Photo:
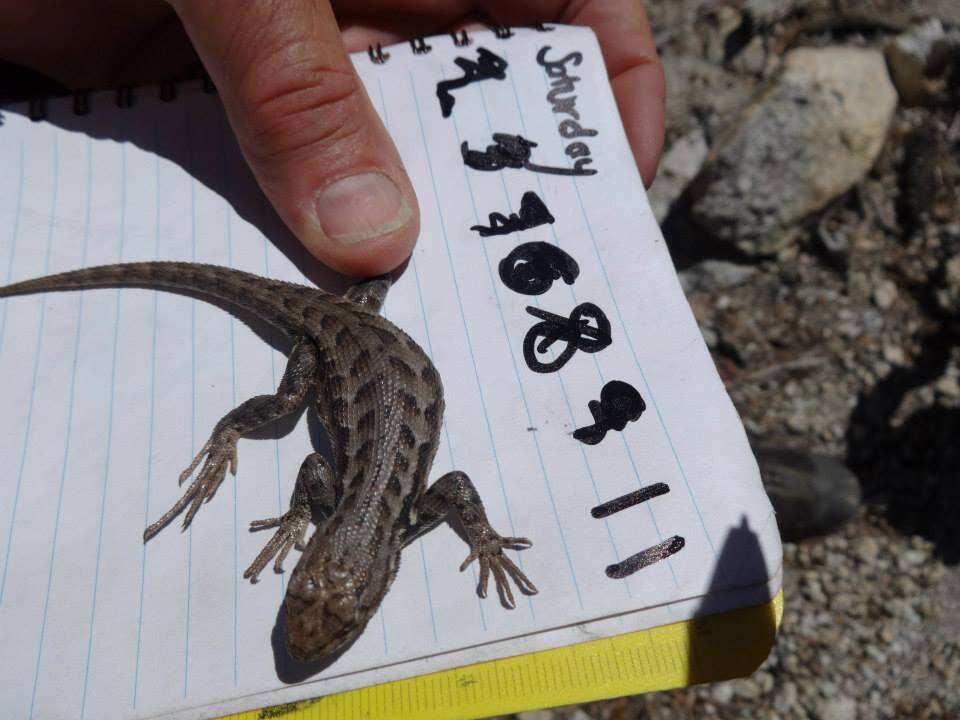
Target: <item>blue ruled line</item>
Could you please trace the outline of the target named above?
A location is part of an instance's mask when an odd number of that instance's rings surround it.
[[[55,517],[48,569],[48,576],[44,598],[30,706],[29,717],[33,719],[36,700],[49,606],[49,601],[52,589],[63,504],[63,498],[70,456],[80,340],[83,322],[83,307],[86,293],[81,290],[78,299],[70,384],[67,406],[67,418]],[[92,183],[92,140],[87,137],[87,183],[86,206],[80,265],[85,268],[90,226]]]
[[[234,686],[238,685],[239,673],[239,553],[238,513],[238,490],[239,477],[233,476],[233,551],[234,573],[233,612]],[[227,198],[229,194],[229,174],[227,165],[225,116],[221,115],[219,125],[220,130],[219,134],[222,168],[223,197],[225,216],[225,228],[229,268],[234,268],[232,225],[232,209]],[[237,384],[236,361],[235,319],[232,313],[228,313],[231,360],[231,388],[232,408],[237,407]]]
[[[107,437],[102,485],[95,559],[95,567],[83,685],[80,712],[81,720],[85,717],[85,710],[93,645],[93,640],[100,572],[101,554],[107,493],[112,449],[117,362],[118,334],[120,311],[121,291],[117,288],[115,296],[114,318],[108,416],[107,423]],[[127,183],[126,143],[121,143],[121,194],[120,225],[118,249],[118,262],[122,262],[126,227]]]
[[[24,143],[21,139],[19,150],[19,166],[17,199],[12,232],[10,254],[8,260],[6,277],[4,284],[8,285],[11,281],[20,225],[24,180],[24,170],[25,154]],[[12,531],[16,508],[18,503],[20,484],[18,480],[11,509],[11,516],[8,527],[7,542],[5,549],[5,556],[3,576],[3,582],[0,582],[0,607],[2,607],[5,583],[6,568],[9,561],[10,545],[12,538]],[[4,346],[6,318],[9,298],[2,298],[2,316],[0,316],[0,354]]]
[[[150,401],[148,421],[148,440],[146,478],[144,497],[144,527],[149,525],[149,511],[150,489],[152,477],[155,421],[156,389],[158,310],[159,291],[153,290],[153,299],[150,384]],[[137,634],[137,646],[133,687],[133,698],[132,707],[136,709],[141,660],[143,620],[144,592],[146,565],[146,544],[141,543],[141,564]],[[159,155],[155,155],[155,185],[156,189],[154,239],[154,261],[159,259],[161,197],[160,196],[160,168]],[[159,148],[159,122],[154,125],[155,132],[154,147]]]
[[[46,294],[42,294],[38,299],[39,311],[39,320],[29,403],[26,423],[17,476],[16,486],[9,525],[3,573],[0,579],[0,606],[3,602],[19,502],[20,493],[32,426],[33,413],[45,321]],[[57,134],[53,132],[53,182],[50,217],[46,249],[42,275],[49,275],[49,266],[58,200],[59,172],[59,147]]]
[[[21,216],[24,180],[24,168],[25,154],[24,143],[21,139],[19,150],[18,188],[16,206],[12,228],[10,253],[7,264],[6,276],[4,286],[11,283],[18,238]],[[10,298],[2,298],[2,314],[0,314],[0,353],[2,353],[4,343],[7,308]]]

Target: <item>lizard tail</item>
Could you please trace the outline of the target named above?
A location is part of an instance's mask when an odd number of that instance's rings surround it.
[[[212,265],[177,262],[138,262],[91,267],[23,281],[0,287],[0,298],[43,292],[116,287],[140,287],[197,293],[222,300],[252,313],[291,334],[300,334],[304,329],[301,311],[304,303],[292,299],[307,293],[322,301],[335,302],[339,299],[320,290],[264,278],[238,270]]]

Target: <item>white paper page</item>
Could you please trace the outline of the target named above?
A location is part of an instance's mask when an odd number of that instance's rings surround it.
[[[141,532],[181,495],[175,480],[224,413],[252,395],[273,392],[284,367],[283,340],[197,298],[142,289],[100,290],[0,299],[0,467],[0,693],[8,718],[200,718],[328,693],[686,619],[694,615],[764,602],[779,588],[781,555],[777,526],[739,420],[724,391],[681,290],[627,145],[595,38],[588,29],[556,28],[552,31],[517,30],[509,40],[478,31],[469,47],[456,47],[450,37],[430,38],[431,53],[416,56],[409,45],[393,46],[384,65],[358,55],[355,63],[405,162],[420,199],[422,234],[411,261],[388,297],[384,314],[426,348],[443,377],[448,410],[431,480],[454,468],[470,474],[501,534],[530,536],[535,546],[514,556],[541,591],[509,611],[475,594],[476,571],[457,572],[468,548],[444,525],[409,547],[394,587],[358,642],[332,666],[313,676],[289,666],[271,642],[286,578],[266,571],[254,587],[240,577],[269,535],[246,531],[249,521],[284,512],[300,463],[313,448],[306,415],[239,443],[239,469],[183,535],[174,524],[144,547]],[[2,110],[0,154],[0,283],[91,265],[153,259],[211,262],[295,282],[313,265],[273,214],[242,161],[217,99],[190,85],[172,102],[161,102],[154,88],[137,90],[134,108],[117,109],[110,93],[94,94],[90,115],[76,116],[68,99],[50,102],[46,121],[31,123],[23,106]],[[537,321],[527,306],[566,318],[577,304],[594,303],[610,322],[610,345],[596,353],[577,351],[557,372],[533,372],[524,356],[524,338]],[[529,241],[560,246],[581,270],[571,286],[558,279],[540,296],[515,293],[500,277],[498,266],[509,253]],[[563,169],[588,149],[594,175],[571,176],[510,167],[488,172],[466,166],[459,146],[485,151],[496,132],[535,141],[528,163]],[[572,431],[594,423],[588,406],[612,379],[632,385],[647,405],[641,416],[592,446],[573,439]],[[455,101],[449,118],[442,115],[436,83],[465,76],[454,57],[477,62],[481,47],[507,63],[504,79],[484,79],[449,91]],[[527,191],[536,193],[556,222],[482,238],[470,226],[489,225],[489,213],[516,214]],[[550,78],[536,56],[546,45],[545,59],[579,80],[554,94],[594,135],[565,139],[559,124],[573,116],[552,111]],[[684,538],[682,550],[623,579],[609,579],[604,568],[675,536]],[[590,508],[654,483],[666,483],[670,492],[602,519],[591,518]],[[540,360],[546,363],[568,346],[562,338]]]

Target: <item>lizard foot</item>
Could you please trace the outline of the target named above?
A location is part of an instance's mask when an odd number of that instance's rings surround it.
[[[489,576],[492,572],[497,590],[502,606],[508,609],[514,609],[516,605],[508,578],[512,579],[522,594],[529,595],[538,594],[538,589],[517,566],[512,560],[503,553],[503,549],[520,550],[532,547],[532,543],[528,538],[502,537],[495,533],[491,536],[483,538],[472,548],[470,553],[460,567],[460,571],[464,570],[475,560],[479,560],[480,570],[477,592],[481,598],[487,597],[487,587]]]
[[[252,521],[249,530],[254,531],[277,527],[277,531],[243,574],[244,579],[248,579],[253,583],[257,583],[259,575],[269,561],[276,556],[273,568],[275,573],[283,573],[282,565],[290,550],[294,547],[301,551],[305,550],[304,540],[305,534],[310,522],[310,514],[309,507],[304,508],[292,508],[282,516],[278,517]]]
[[[235,476],[237,467],[237,434],[228,430],[214,433],[179,478],[180,486],[188,479],[203,461],[203,464],[195,480],[190,484],[180,500],[159,519],[144,531],[144,542],[148,541],[158,533],[189,505],[182,524],[183,529],[188,528],[203,503],[211,500],[222,483],[228,469]]]

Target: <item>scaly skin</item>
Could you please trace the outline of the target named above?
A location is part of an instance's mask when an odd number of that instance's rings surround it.
[[[276,394],[254,397],[224,416],[201,451],[179,479],[194,478],[181,499],[143,534],[146,542],[186,509],[182,527],[187,528],[204,502],[213,497],[229,470],[236,473],[238,439],[256,428],[300,409],[312,389],[317,389],[317,411],[331,439],[333,466],[315,452],[301,466],[289,512],[280,517],[254,521],[251,530],[277,527],[277,531],[244,574],[253,583],[271,558],[278,573],[292,546],[303,551],[291,577],[283,604],[287,645],[292,656],[305,662],[329,658],[357,638],[374,614],[396,575],[402,548],[442,522],[451,511],[458,514],[467,534],[471,552],[461,569],[477,558],[481,567],[477,593],[483,598],[491,572],[503,607],[515,607],[510,578],[525,595],[538,591],[502,550],[530,548],[527,538],[502,537],[489,525],[482,502],[468,477],[459,471],[446,474],[428,489],[427,478],[438,446],[444,406],[441,378],[423,350],[404,332],[377,314],[391,283],[382,277],[353,287],[343,299],[315,289],[215,266],[184,263],[149,262],[94,267],[0,287],[0,297],[40,292],[102,287],[144,287],[197,292],[224,300],[246,310],[287,333],[296,342]],[[312,517],[317,519],[317,529],[305,547],[302,542]]]

